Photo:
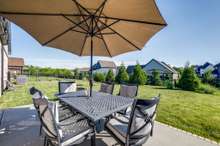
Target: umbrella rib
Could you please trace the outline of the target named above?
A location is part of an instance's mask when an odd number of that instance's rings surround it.
[[[110,57],[112,57],[112,56],[106,42],[102,34],[101,33],[100,27],[97,25],[97,27],[100,33],[101,39],[103,42]],[[97,23],[98,23],[98,20],[96,19],[93,20]],[[95,36],[97,36],[96,34]]]
[[[105,28],[106,29],[111,26],[119,22],[121,20],[115,20],[117,21],[110,23],[112,24],[106,25],[105,26],[105,27],[99,30],[94,33],[95,34],[99,32],[101,33],[101,30],[102,32]],[[100,21],[102,20],[97,20]],[[98,23],[98,22],[97,21],[97,23]],[[104,23],[104,22],[103,21],[103,23]]]
[[[110,19],[124,21],[136,23],[151,24],[152,25],[167,26],[167,25],[165,22],[164,24],[162,23],[150,22],[146,21],[134,20],[121,18],[111,17],[105,16],[101,16],[98,18]],[[97,17],[99,16],[94,16]]]
[[[73,29],[85,21],[82,21],[80,22],[74,26],[65,30],[65,31],[59,34],[46,42],[42,44],[44,46],[53,41],[60,37],[69,31]],[[87,19],[89,19],[88,17]]]
[[[80,7],[90,15],[92,14],[84,7],[79,3],[78,4],[77,0],[72,0],[77,6],[77,3]]]
[[[77,25],[78,24],[69,18],[67,16],[63,15],[64,18],[74,24],[74,25]],[[78,25],[77,27],[81,28],[83,30],[85,31],[85,33],[89,31],[84,28],[82,26]],[[89,17],[88,17],[87,20],[85,19],[83,20],[83,22],[86,22],[88,20]],[[82,21],[81,21],[82,22]],[[82,23],[81,24],[82,24]]]
[[[126,41],[134,47],[139,50],[142,50],[138,47],[133,43],[126,38],[122,35],[113,29],[114,28],[109,27],[108,28],[114,32],[116,34]],[[106,24],[99,20],[97,21],[99,21],[104,25],[106,26]]]
[[[80,13],[82,16],[83,20],[85,20],[85,16],[82,15],[83,14],[81,10],[79,5],[77,4],[79,3],[75,3]],[[86,20],[85,24],[86,22],[87,29],[89,29],[89,26]]]

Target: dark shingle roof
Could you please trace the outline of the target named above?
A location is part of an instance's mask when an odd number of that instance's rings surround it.
[[[105,61],[101,60],[99,61],[95,64],[93,65],[93,69],[105,68],[109,68],[116,69],[117,68],[116,64],[112,61]]]

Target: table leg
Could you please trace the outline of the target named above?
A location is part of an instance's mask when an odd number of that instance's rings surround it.
[[[91,146],[96,146],[96,134],[94,134],[91,138]]]

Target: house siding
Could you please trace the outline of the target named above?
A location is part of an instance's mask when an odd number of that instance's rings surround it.
[[[116,75],[116,69],[108,68],[100,68],[93,71],[95,73],[100,73],[107,74],[110,69],[112,69],[114,74]]]

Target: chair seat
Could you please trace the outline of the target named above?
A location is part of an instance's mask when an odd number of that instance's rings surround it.
[[[116,136],[121,142],[125,143],[126,141],[126,136],[128,128],[128,125],[118,121],[118,120],[114,118],[110,120],[106,125],[107,130],[111,130],[109,131]]]
[[[60,131],[61,139],[61,145],[64,146],[72,144],[77,144],[82,142],[86,137],[86,136],[94,131],[92,127],[89,124],[87,120],[80,120],[82,121],[78,121],[78,122],[63,126],[60,126],[60,130],[58,131]]]

